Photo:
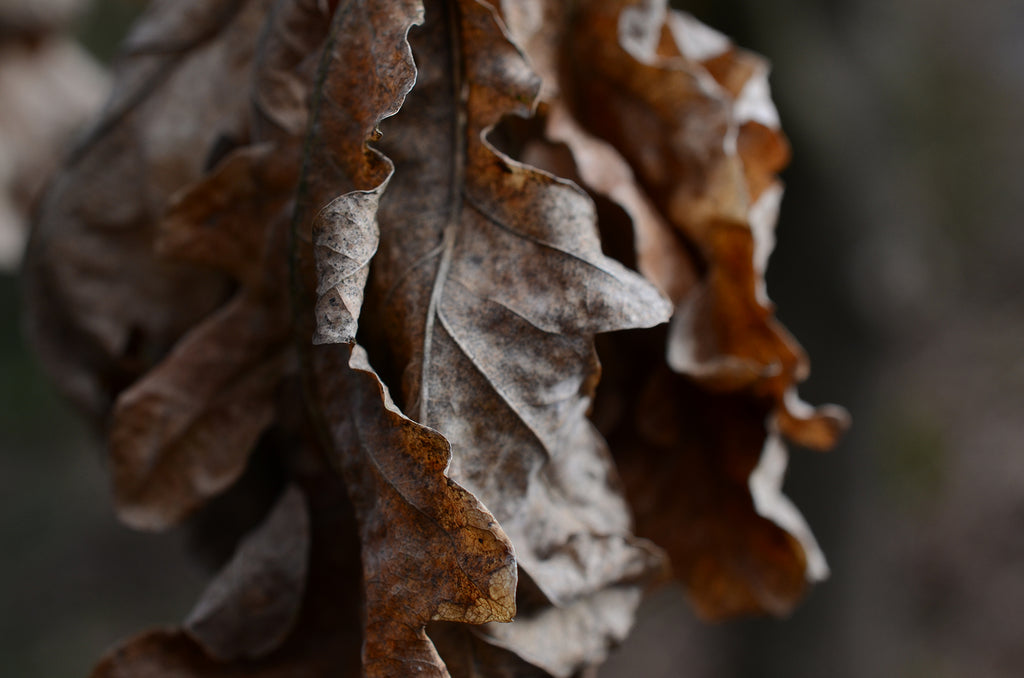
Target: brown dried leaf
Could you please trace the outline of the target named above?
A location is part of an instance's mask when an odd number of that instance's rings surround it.
[[[413,26],[422,23],[423,3],[413,0],[396,0],[376,6],[360,5],[337,15],[326,50],[311,128],[309,150],[304,160],[302,193],[295,217],[296,238],[303,246],[298,249],[296,265],[304,277],[305,289],[316,288],[314,315],[316,321],[314,343],[354,342],[368,274],[369,261],[378,246],[379,232],[374,213],[393,169],[391,161],[367,144],[378,136],[380,121],[398,111],[417,77],[406,35]],[[361,97],[350,96],[352,91],[360,91]]]
[[[654,375],[635,407],[639,425],[612,440],[624,443],[616,458],[638,519],[638,532],[667,548],[677,576],[683,581],[699,614],[709,620],[761,612],[787,614],[804,593],[807,581],[821,579],[828,573],[824,560],[798,513],[780,518],[778,486],[782,470],[761,467],[765,462],[785,465],[785,453],[777,439],[767,428],[771,400],[755,400],[743,394],[709,395],[687,379],[663,369]]]
[[[808,375],[807,358],[797,343],[774,318],[762,279],[774,241],[773,233],[782,189],[774,174],[789,161],[788,145],[778,126],[778,117],[769,95],[766,62],[756,55],[737,49],[724,37],[685,14],[666,10],[664,1],[652,0],[630,7],[623,0],[602,0],[578,15],[571,36],[569,67],[574,69],[574,89],[566,95],[583,126],[611,142],[627,158],[642,188],[673,227],[684,235],[699,256],[697,267],[705,270],[697,287],[672,298],[679,306],[674,317],[668,357],[671,367],[717,390],[749,389],[773,395],[780,411],[787,411],[785,393]],[[637,226],[638,266],[666,289],[681,289],[661,282],[660,267],[648,259],[644,241],[647,224]],[[840,431],[846,426],[846,414],[833,407],[813,415],[820,435],[822,428]],[[789,411],[787,428],[797,434],[796,416]]]
[[[410,37],[419,68],[416,83],[400,113],[384,122],[379,148],[397,168],[387,184],[339,197],[322,214],[315,233],[320,274],[317,341],[351,341],[360,299],[332,282],[364,267],[378,223],[381,239],[361,320],[370,345],[391,348],[384,372],[400,384],[405,408],[415,420],[444,433],[454,445],[450,476],[467,487],[493,511],[516,545],[520,564],[550,600],[566,604],[616,582],[640,580],[659,566],[657,551],[630,535],[628,512],[616,488],[608,451],[585,417],[598,372],[591,340],[595,332],[661,323],[669,309],[656,292],[620,265],[602,255],[594,228],[594,205],[573,186],[515,162],[495,151],[483,138],[507,113],[527,114],[538,83],[488,7],[474,2],[428,3],[426,25]]]
[[[615,415],[598,417],[613,437],[642,531],[667,545],[702,614],[712,618],[757,611],[785,613],[826,566],[802,517],[779,492],[787,458],[780,435],[817,448],[830,447],[844,425],[845,412],[800,403],[794,386],[808,371],[803,351],[774,319],[763,281],[781,189],[774,174],[789,158],[767,91],[766,64],[658,0],[500,2],[504,20],[481,0],[392,0],[346,3],[322,0],[157,1],[133,32],[108,111],[44,204],[30,264],[34,331],[65,388],[101,419],[117,396],[110,428],[118,511],[134,526],[159,529],[179,520],[239,477],[257,440],[288,481],[302,486],[310,511],[294,485],[208,589],[182,629],[144,634],[100,662],[94,678],[355,675],[361,639],[363,675],[385,678],[410,675],[571,678],[594,668],[628,631],[643,588],[663,570],[663,553],[635,535],[610,452],[588,416],[600,370],[593,344],[597,333],[661,324],[676,304],[666,366],[657,351],[611,353],[617,373]],[[567,172],[599,197],[600,211],[574,183],[505,156],[505,118],[531,115],[539,93],[542,107],[523,155]],[[641,277],[602,253],[595,222],[600,212],[604,231],[625,240],[629,220]]]
[[[288,0],[274,5],[269,14],[264,36],[254,64],[253,103],[256,114],[254,137],[261,139],[273,139],[281,141],[304,140],[309,119],[309,106],[317,70],[322,57],[322,49],[328,36],[332,18],[339,0]]]
[[[220,493],[242,473],[254,442],[275,417],[272,397],[287,363],[286,349],[280,344],[282,319],[243,294],[186,335],[167,358],[118,398],[110,434],[112,470],[119,517],[133,528],[159,530],[175,524],[210,497]],[[277,347],[268,348],[266,338],[279,336]]]
[[[515,541],[520,562],[550,598],[568,600],[602,582],[622,576],[623,568],[639,554],[629,540],[625,509],[606,482],[610,468],[602,444],[584,417],[598,370],[591,343],[594,332],[657,323],[665,317],[666,305],[651,288],[601,253],[594,227],[593,205],[575,188],[501,156],[483,138],[505,113],[526,114],[537,83],[487,7],[468,1],[448,7],[428,5],[427,25],[412,37],[414,52],[422,66],[403,111],[386,123],[380,147],[397,167],[376,215],[381,227],[380,251],[373,261],[373,300],[362,320],[391,347],[391,373],[399,376],[409,416],[446,434],[455,448],[450,474],[484,501]],[[578,474],[573,488],[565,484],[571,469],[592,474]],[[560,506],[566,520],[550,520]],[[464,61],[454,65],[453,52]]]
[[[298,169],[267,177],[273,166],[268,160],[272,146],[260,145],[239,149],[177,200],[162,227],[160,245],[166,254],[224,269],[244,285],[235,298],[189,332],[164,360],[118,397],[111,424],[110,439],[113,476],[120,518],[136,528],[161,529],[175,523],[212,496],[222,491],[241,474],[255,441],[274,418],[273,394],[288,363],[289,315],[286,293],[284,222],[279,215]]]
[[[326,37],[326,16],[320,6],[298,1],[280,3],[270,15],[254,68],[258,78],[252,102],[263,125],[256,131],[262,138],[229,153],[215,168],[174,197],[159,230],[156,248],[164,256],[225,271],[242,286],[237,296],[178,343],[171,355],[118,398],[111,429],[111,449],[119,515],[133,526],[160,529],[179,520],[211,496],[225,489],[243,470],[254,443],[275,418],[272,396],[286,368],[290,328],[287,289],[287,229],[289,210],[299,177],[301,137],[274,122],[285,118],[293,124],[307,111],[276,92],[284,86],[289,97],[311,86],[312,73],[305,59],[295,57],[301,47],[315,53]]]
[[[804,587],[804,562],[796,536],[815,554],[807,578],[820,579],[827,570],[800,515],[777,490],[782,478],[753,486],[769,456],[785,465],[785,451],[774,431],[820,450],[833,446],[849,418],[833,405],[816,410],[798,400],[794,384],[807,375],[807,360],[799,346],[774,318],[763,281],[782,189],[774,174],[788,161],[788,148],[767,90],[767,65],[760,57],[737,49],[724,37],[684,14],[668,11],[664,1],[595,0],[572,12],[556,1],[537,3],[501,3],[513,31],[545,79],[547,141],[566,144],[582,184],[620,205],[631,218],[638,269],[677,303],[668,346],[668,365],[703,385],[697,390],[682,381],[662,394],[674,417],[691,422],[694,414],[674,407],[717,413],[731,391],[757,412],[748,416],[751,436],[704,435],[699,445],[681,435],[640,449],[626,434],[617,460],[627,473],[642,532],[666,546],[704,615],[716,617],[738,612],[787,611]],[[720,487],[725,463],[733,469],[728,502],[696,510],[678,487]],[[731,545],[722,543],[731,530],[740,535],[773,535],[782,547],[772,549],[772,539],[737,538]],[[745,418],[736,408],[713,418],[718,427],[729,427],[729,416]],[[620,421],[624,407],[621,399],[610,411]],[[707,578],[695,574],[703,561],[709,562]],[[677,471],[662,471],[674,453]],[[775,594],[765,582],[774,576],[780,583]],[[668,525],[690,541],[683,547]],[[653,369],[642,359],[633,361],[637,369]],[[697,419],[696,431],[715,427]],[[786,535],[766,517],[791,531]],[[713,517],[714,530],[702,525]],[[631,355],[622,348],[615,358]]]
[[[450,446],[441,436],[401,416],[358,347],[353,348],[350,371],[341,361],[342,350],[324,347],[313,354],[311,376],[319,391],[319,406],[357,508],[363,540],[364,579],[367,585],[367,629],[363,655],[366,675],[406,675],[415,668],[441,677],[448,674],[423,629],[434,618],[479,623],[494,620],[508,621],[514,613],[515,562],[510,545],[493,518],[474,497],[443,475],[450,458]],[[315,212],[332,190],[347,186],[367,189],[335,200],[318,214],[311,238],[317,255],[317,340],[353,341],[366,278],[366,265],[377,246],[377,227],[373,218],[357,220],[367,204],[374,207],[391,171],[391,162],[366,146],[381,118],[396,111],[413,83],[414,72],[406,36],[412,24],[422,20],[417,2],[372,8],[361,6],[338,16],[322,71],[323,84],[311,132],[316,144],[306,162],[307,181],[297,221],[300,241],[305,241],[303,215]],[[368,95],[357,98],[347,95],[358,83]],[[331,222],[340,222],[349,229],[339,234],[330,230]],[[359,82],[369,74],[372,78],[369,88]]]
[[[574,158],[572,168],[542,166],[562,176],[574,178],[589,190],[610,199],[624,210],[631,219],[638,270],[675,302],[683,298],[695,284],[697,273],[682,238],[671,227],[637,181],[628,162],[613,145],[587,131],[569,110],[569,103],[563,95],[563,89],[572,96],[576,78],[570,71],[572,60],[566,58],[565,45],[569,44],[572,18],[577,10],[557,0],[523,3],[512,0],[502,0],[502,12],[517,43],[524,48],[532,66],[542,78],[541,94],[545,139],[555,144],[564,144]],[[541,150],[535,147],[524,150],[524,155],[532,160],[538,157],[530,152]]]
[[[474,496],[444,475],[451,457],[450,446],[441,435],[408,419],[397,410],[360,347],[322,347],[313,353],[319,401],[359,521],[366,597],[366,631],[363,653],[365,676],[449,675],[424,631],[431,619],[481,624],[490,621],[510,621],[515,613],[516,566],[511,544],[490,514]],[[342,357],[351,350],[347,369]]]
[[[185,630],[211,657],[223,662],[239,659],[256,659],[277,648],[287,636],[296,621],[306,582],[309,552],[310,529],[306,503],[301,490],[293,486],[285,491],[264,523],[242,541],[232,559],[206,589],[184,623]]]
[[[132,32],[125,60],[117,68],[114,91],[102,118],[53,183],[44,200],[29,245],[25,267],[29,333],[50,375],[63,391],[98,422],[104,421],[118,392],[160,360],[186,331],[223,301],[229,285],[222,275],[189,265],[160,260],[153,248],[156,230],[171,195],[200,177],[205,165],[216,160],[225,144],[235,144],[247,137],[248,89],[237,85],[247,80],[259,28],[269,0],[191,0],[155,3]]]
[[[230,577],[232,585],[217,618],[217,635],[212,635],[208,619],[203,642],[227,650],[247,648],[250,655],[253,646],[240,641],[247,635],[261,639],[257,644],[271,651],[258,658],[235,658],[226,662],[213,658],[195,638],[195,632],[182,629],[148,631],[119,645],[99,662],[91,678],[303,678],[326,675],[356,678],[360,673],[359,652],[360,592],[352,583],[359,580],[358,542],[351,513],[340,479],[316,459],[306,459],[299,464],[306,470],[297,473],[308,501],[311,533],[305,583],[299,614],[283,643],[272,648],[266,643],[287,630],[287,608],[295,604],[294,595],[303,593],[290,586],[273,588],[273,596],[282,598],[268,602],[282,614],[271,614],[263,619],[270,624],[251,626],[253,619],[236,619],[235,612],[246,605],[254,593],[250,587],[254,579]],[[282,517],[280,510],[274,518],[285,518],[301,533],[302,511],[287,497],[278,505],[287,508]],[[300,563],[290,548],[286,554],[275,548],[274,561],[285,564],[290,583]],[[218,579],[224,581],[235,564],[244,559],[239,553]],[[264,527],[257,534],[269,536]],[[205,605],[200,601],[197,611]]]
[[[298,159],[283,155],[276,144],[265,142],[241,147],[231,152],[215,167],[198,181],[182,190],[172,198],[166,215],[160,224],[155,245],[162,256],[222,270],[243,286],[255,290],[271,290],[285,281],[279,276],[268,280],[268,271],[283,270],[285,258],[279,248],[286,244],[278,233],[287,219],[282,213],[295,189],[298,173]]]

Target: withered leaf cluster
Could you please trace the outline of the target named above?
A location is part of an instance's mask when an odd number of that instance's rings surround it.
[[[128,37],[105,112],[50,186],[33,232],[26,265],[31,335],[52,376],[106,435],[117,512],[132,527],[158,531],[187,520],[201,532],[218,534],[216,503],[237,502],[259,516],[243,538],[220,532],[235,548],[180,628],[147,632],[114,649],[95,667],[94,678],[357,675],[372,676],[574,676],[597,665],[628,632],[644,589],[671,572],[684,583],[699,613],[711,619],[761,611],[783,615],[828,568],[800,514],[779,491],[787,458],[783,438],[812,448],[830,448],[847,421],[838,407],[814,409],[798,400],[794,385],[807,376],[807,357],[774,318],[763,280],[789,151],[768,94],[766,63],[661,1],[601,0],[178,0],[153,2]]]

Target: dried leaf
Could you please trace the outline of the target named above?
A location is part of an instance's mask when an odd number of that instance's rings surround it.
[[[769,510],[762,511],[751,494],[751,486],[764,450],[779,443],[766,428],[771,401],[757,401],[743,395],[709,395],[683,377],[663,369],[655,375],[636,405],[638,428],[622,435],[623,449],[616,459],[638,518],[638,533],[651,538],[668,551],[677,575],[682,579],[699,614],[709,620],[764,611],[786,615],[803,594],[808,579],[817,580],[828,573],[812,538],[804,547],[796,537],[774,521]],[[758,498],[770,505],[770,484],[761,482]],[[807,568],[810,560],[819,559],[814,568]]]
[[[337,15],[321,70],[321,84],[310,129],[310,150],[305,159],[302,193],[296,213],[296,239],[305,246],[298,248],[296,266],[304,275],[305,289],[316,288],[314,343],[354,342],[371,257],[377,249],[379,233],[374,216],[377,204],[393,170],[392,162],[367,144],[379,135],[379,122],[398,111],[417,77],[406,35],[413,26],[422,23],[422,2],[398,0],[372,7],[362,5]],[[365,96],[350,97],[352,91],[365,92]]]
[[[780,491],[787,458],[781,436],[821,449],[832,445],[845,423],[845,412],[802,404],[794,386],[808,371],[803,351],[775,320],[763,284],[781,190],[775,175],[789,154],[767,91],[766,64],[659,0],[503,1],[499,11],[483,0],[388,0],[344,3],[325,0],[157,0],[132,32],[107,111],[46,198],[28,262],[33,332],[65,388],[100,421],[108,416],[118,513],[137,528],[160,529],[182,519],[233,483],[246,467],[275,469],[273,488],[291,487],[208,588],[182,629],[146,633],[107,656],[94,678],[351,675],[380,676],[567,678],[589,675],[628,631],[644,588],[665,572],[664,552],[635,534],[612,454],[589,417],[600,370],[593,342],[606,331],[611,378],[594,418],[612,441],[642,533],[662,542],[704,616],[786,611],[827,567],[804,520]],[[621,333],[664,323],[676,307],[666,348],[665,331]]]
[[[196,180],[225,144],[236,144],[247,135],[248,90],[236,84],[246,81],[259,26],[269,0],[228,0],[155,3],[131,33],[127,58],[117,68],[114,91],[102,118],[51,186],[43,202],[26,254],[26,291],[29,302],[28,328],[33,342],[54,382],[98,423],[104,421],[118,392],[160,360],[181,336],[223,301],[229,285],[222,275],[158,258],[152,245],[169,196]]]
[[[158,530],[175,524],[204,502],[230,485],[243,472],[250,450],[274,416],[272,397],[288,359],[282,348],[267,351],[265,337],[280,335],[279,319],[244,296],[238,298],[188,334],[164,361],[118,398],[110,436],[112,468],[119,517],[134,528]]]
[[[572,186],[501,156],[483,138],[505,113],[528,114],[537,82],[489,9],[474,2],[427,6],[427,23],[410,37],[421,70],[401,112],[382,123],[381,151],[396,165],[394,177],[374,190],[341,196],[322,213],[315,236],[319,243],[320,280],[350,280],[349,270],[362,270],[377,223],[382,233],[362,322],[374,347],[385,341],[391,350],[386,373],[401,377],[402,396],[411,417],[447,435],[454,449],[450,475],[484,501],[516,544],[519,562],[551,600],[566,603],[615,582],[640,579],[658,566],[657,552],[630,536],[628,511],[614,486],[611,463],[602,441],[585,418],[598,368],[591,344],[593,333],[662,322],[668,308],[653,289],[599,251],[592,204]],[[334,284],[320,291],[317,341],[350,341],[360,300]]]
[[[762,280],[774,241],[773,233],[782,189],[774,174],[788,161],[788,146],[778,127],[778,116],[768,94],[767,65],[759,56],[736,49],[727,39],[682,12],[666,11],[664,2],[653,0],[631,7],[620,0],[604,0],[593,11],[580,13],[573,26],[570,64],[575,66],[575,89],[567,95],[584,127],[610,141],[628,160],[641,187],[672,226],[685,236],[698,256],[697,268],[706,270],[696,288],[672,299],[678,304],[668,350],[669,364],[715,390],[753,389],[755,393],[771,393],[781,411],[786,409],[785,392],[808,375],[807,359],[799,345],[775,319]],[[662,282],[661,267],[647,257],[642,226],[637,228],[639,268],[670,291],[681,287]],[[827,426],[838,432],[846,426],[846,416],[835,407],[814,416],[831,420]],[[590,105],[600,98],[605,106]]]
[[[667,308],[654,291],[599,251],[591,202],[572,187],[497,154],[482,138],[505,112],[526,114],[537,83],[486,7],[470,2],[443,9],[429,5],[426,28],[413,36],[413,51],[424,65],[401,113],[386,122],[381,148],[398,168],[379,204],[381,243],[372,271],[373,304],[363,313],[363,321],[391,347],[390,374],[401,375],[403,400],[412,417],[446,434],[455,448],[450,474],[484,501],[516,543],[519,561],[551,599],[567,599],[620,576],[625,563],[637,563],[636,548],[628,542],[627,513],[606,481],[610,469],[602,444],[584,417],[598,367],[591,346],[593,332],[659,322]],[[592,473],[587,489],[565,486],[572,467]],[[564,511],[565,522],[549,519],[587,494],[577,507],[593,513]],[[450,61],[457,45],[462,64]],[[544,481],[530,482],[540,472]]]
[[[162,529],[180,520],[210,497],[222,491],[239,476],[258,437],[274,418],[273,395],[287,364],[289,330],[283,250],[285,230],[279,215],[286,194],[263,175],[269,146],[253,146],[234,152],[212,173],[187,191],[175,204],[162,227],[161,247],[174,256],[224,268],[244,285],[234,299],[187,334],[163,361],[117,398],[110,435],[113,477],[120,518],[137,528]],[[229,212],[225,220],[221,211],[238,203],[247,205],[243,213]],[[257,196],[272,196],[267,204]]]
[[[444,475],[451,457],[449,444],[441,435],[404,417],[392,403],[389,394],[370,367],[360,346],[352,347],[347,370],[341,356],[348,351],[342,347],[323,347],[314,354],[321,407],[359,520],[366,596],[366,632],[363,652],[365,676],[449,675],[426,635],[424,626],[433,619],[481,624],[490,621],[510,621],[515,613],[516,569],[512,546],[491,515],[471,494]]]
[[[303,470],[296,472],[308,502],[311,533],[305,589],[298,617],[283,643],[257,659],[236,658],[225,663],[209,655],[191,632],[183,629],[155,630],[141,634],[115,648],[97,664],[90,678],[306,678],[310,676],[331,675],[355,678],[359,675],[359,623],[360,593],[351,583],[359,580],[358,542],[349,505],[339,479],[316,457],[307,457],[298,463]],[[218,644],[228,648],[245,633],[252,633],[255,629],[245,630],[252,620],[239,620],[239,626],[229,623],[230,616],[223,615]],[[224,606],[227,610],[237,609],[251,593],[245,578],[231,578],[236,585]],[[287,569],[293,573],[298,563],[289,551]],[[295,601],[275,586],[275,596],[282,595],[289,606]],[[286,622],[285,614],[268,616],[267,621]],[[257,633],[261,645],[276,633]],[[280,625],[272,623],[265,630],[287,631]],[[300,516],[289,509],[285,514],[291,520]],[[223,581],[231,567],[218,577]],[[237,554],[233,562],[239,562],[243,557]],[[292,500],[283,499],[286,508]]]
[[[279,646],[291,630],[296,620],[306,581],[309,551],[309,519],[303,493],[293,485],[281,497],[263,525],[243,540],[231,561],[207,587],[183,625],[189,635],[199,643],[207,654],[223,662],[239,659],[255,659],[265,655]]]
[[[178,521],[210,497],[222,491],[239,476],[258,437],[274,420],[273,394],[286,369],[290,328],[287,289],[287,248],[285,240],[290,207],[299,177],[301,137],[272,123],[289,115],[292,123],[306,114],[303,108],[280,109],[286,100],[275,92],[286,86],[290,95],[310,86],[312,72],[291,50],[301,47],[314,51],[326,38],[324,11],[308,3],[288,1],[271,13],[254,67],[258,76],[252,105],[270,121],[256,132],[262,137],[229,153],[215,168],[174,197],[159,230],[156,248],[163,256],[223,270],[242,286],[237,296],[178,343],[171,355],[118,398],[111,429],[111,449],[119,514],[129,525],[158,530]]]
[[[620,204],[632,221],[637,268],[676,302],[666,361],[676,371],[700,382],[706,393],[685,384],[662,388],[666,407],[717,413],[727,393],[741,393],[736,402],[750,401],[750,436],[737,438],[705,436],[700,445],[681,435],[640,450],[626,433],[617,457],[627,474],[642,533],[665,545],[705,616],[764,611],[787,612],[804,588],[804,559],[764,517],[774,518],[820,557],[804,522],[773,483],[760,483],[758,513],[750,496],[758,460],[786,454],[771,429],[817,449],[830,448],[849,421],[844,411],[831,405],[816,410],[798,400],[794,384],[808,374],[804,352],[774,318],[763,281],[782,189],[774,174],[788,161],[788,149],[767,89],[767,65],[760,57],[737,49],[724,37],[682,13],[668,11],[664,1],[597,0],[571,12],[561,2],[501,3],[512,29],[545,79],[545,141],[565,144],[583,186]],[[720,486],[724,463],[734,470],[730,500],[698,510],[678,487]],[[622,425],[623,400],[601,412],[608,431]],[[772,541],[749,538],[723,544],[730,533],[773,535],[782,547],[771,548]],[[745,418],[735,407],[712,421],[727,428],[729,417]],[[632,361],[641,374],[662,369],[641,358]],[[828,572],[823,559],[806,573],[814,581]],[[670,416],[690,422],[695,414],[680,409]],[[680,455],[675,472],[664,468],[671,455]],[[780,582],[777,594],[764,582],[773,576]],[[683,548],[668,526],[689,540]],[[721,522],[707,529],[705,515]],[[699,562],[713,563],[704,577]],[[714,428],[697,418],[697,430]],[[614,359],[631,354],[621,346]]]

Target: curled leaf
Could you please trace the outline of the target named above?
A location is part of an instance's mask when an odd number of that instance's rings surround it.
[[[511,2],[501,4],[513,30],[545,78],[544,143],[565,144],[581,184],[618,204],[631,219],[637,269],[669,295],[676,306],[666,350],[667,365],[700,386],[672,382],[657,364],[643,357],[612,355],[640,372],[625,382],[656,381],[667,417],[695,422],[697,441],[681,434],[645,448],[627,435],[615,437],[618,463],[626,473],[641,532],[666,547],[704,615],[718,617],[736,613],[789,611],[808,580],[820,579],[827,568],[805,565],[804,554],[818,551],[806,526],[789,503],[777,492],[781,477],[766,484],[757,463],[779,458],[776,431],[795,441],[821,450],[832,446],[849,421],[844,411],[831,405],[816,410],[798,400],[794,384],[808,376],[807,356],[775,318],[763,282],[782,190],[775,174],[788,160],[788,148],[768,93],[766,61],[734,47],[727,39],[684,13],[669,11],[664,1],[597,0],[570,11],[558,2],[531,4],[533,11]],[[721,487],[725,476],[731,477],[720,504],[678,494],[678,487]],[[631,416],[651,418],[644,410],[629,414],[620,394],[615,419],[602,422],[613,431]],[[750,431],[746,438],[712,434],[714,427],[727,427],[730,417],[748,422],[739,427]],[[704,412],[715,424],[706,423],[686,408]],[[663,516],[671,516],[679,523],[672,532]],[[758,510],[750,494],[758,486]]]
[[[287,360],[282,348],[268,351],[262,339],[269,332],[279,332],[263,309],[241,296],[187,335],[162,363],[119,397],[110,436],[112,468],[119,515],[127,524],[144,529],[162,529],[179,521],[207,499],[223,490],[242,473],[253,445],[274,417],[273,395]]]
[[[316,675],[360,676],[359,649],[360,593],[351,583],[359,579],[358,543],[351,510],[339,478],[310,450],[296,450],[295,457],[303,469],[295,474],[301,484],[305,503],[294,487],[283,495],[270,519],[252,535],[210,587],[193,611],[191,629],[164,629],[145,632],[115,647],[94,668],[91,678],[301,678]],[[285,588],[275,584],[270,598],[259,593],[268,580],[259,575],[272,571],[284,573]],[[308,505],[309,532],[307,560],[303,549],[282,551],[281,546],[304,540],[304,504]],[[259,558],[256,569],[245,563],[247,550],[270,558]],[[279,528],[294,530],[281,542],[274,537]],[[265,611],[252,617],[240,614],[241,609]],[[295,595],[302,599],[297,608]],[[303,581],[299,590],[293,587]]]
[[[777,437],[768,429],[771,400],[749,398],[743,394],[708,394],[690,381],[663,368],[654,374],[636,405],[637,428],[622,433],[622,447],[616,458],[638,520],[638,532],[667,549],[677,576],[683,581],[700,616],[714,620],[764,611],[780,615],[789,613],[803,594],[809,581],[817,581],[828,574],[823,558],[797,510],[778,492],[786,455]]]
[[[283,177],[268,168],[269,146],[253,146],[238,150],[178,198],[162,226],[160,246],[170,256],[215,266],[229,272],[243,285],[233,300],[187,334],[164,360],[118,398],[112,420],[110,437],[113,475],[120,517],[134,527],[161,529],[176,522],[212,496],[222,491],[241,474],[254,443],[274,418],[273,395],[288,362],[289,312],[285,295],[284,223],[279,216],[288,191],[294,184],[294,170]],[[239,203],[246,206],[239,214],[233,207]]]
[[[259,435],[273,422],[275,411],[273,396],[289,365],[290,312],[287,293],[287,224],[299,174],[301,137],[271,123],[256,131],[267,137],[231,151],[199,180],[175,194],[159,229],[155,247],[162,256],[223,271],[242,287],[233,300],[178,342],[170,356],[119,397],[111,426],[111,449],[119,514],[135,527],[158,529],[174,523],[238,478]],[[292,95],[312,78],[308,67],[290,51],[302,46],[312,51],[326,38],[323,9],[301,2],[285,2],[267,17],[268,26],[254,65],[258,77],[252,104],[258,112],[280,119],[281,97],[274,94],[285,82]],[[304,108],[288,110],[292,122],[305,114]]]
[[[484,138],[506,113],[527,114],[538,82],[488,6],[471,2],[428,3],[424,27],[410,38],[420,71],[400,113],[382,122],[378,148],[396,167],[392,178],[369,191],[344,194],[323,211],[315,232],[320,292],[317,341],[350,341],[361,300],[336,281],[349,281],[373,250],[374,231],[380,230],[380,246],[373,260],[370,287],[360,320],[372,346],[388,346],[385,373],[399,378],[403,405],[411,418],[443,433],[453,444],[450,476],[475,494],[494,514],[517,546],[518,561],[549,599],[565,604],[616,582],[640,580],[659,565],[656,550],[630,535],[628,512],[614,485],[612,465],[604,445],[585,417],[598,371],[591,338],[597,332],[663,322],[669,308],[652,287],[601,252],[594,223],[594,205],[573,186],[513,161],[490,146]],[[370,150],[350,175],[377,167],[389,168]],[[367,139],[368,123],[381,119],[358,114],[360,139]]]
[[[389,394],[370,367],[362,348],[330,346],[316,350],[318,394],[323,414],[359,520],[366,599],[366,633],[363,652],[365,676],[449,675],[425,633],[425,625],[433,619],[474,623],[511,620],[515,613],[516,566],[512,546],[491,515],[474,496],[444,475],[450,459],[450,445],[441,435],[404,417],[392,403]],[[351,351],[347,367],[341,360],[342,354]]]
[[[309,518],[302,491],[293,486],[286,490],[263,525],[245,538],[229,563],[208,586],[185,622],[185,629],[203,648],[206,653],[222,662],[243,658],[254,659],[266,655],[282,643],[296,621],[306,582],[309,552]]]
[[[767,89],[767,63],[659,0],[508,1],[458,0],[159,0],[131,32],[106,113],[70,160],[42,206],[28,261],[33,335],[64,388],[109,430],[117,512],[136,528],[159,529],[182,520],[248,472],[226,500],[197,515],[213,524],[226,503],[250,501],[265,516],[210,585],[182,628],[139,635],[100,661],[94,678],[353,675],[556,678],[587,676],[628,632],[644,589],[666,572],[664,545],[702,615],[713,618],[763,611],[784,615],[827,567],[804,519],[781,492],[787,439],[821,450],[833,445],[847,421],[843,410],[806,406],[795,391],[809,369],[803,351],[775,319],[763,282],[782,190],[775,174],[789,155]],[[595,342],[600,340],[609,378],[593,413],[600,371]],[[244,519],[222,539],[229,547],[252,521]]]
[[[104,422],[118,393],[163,358],[182,335],[220,304],[228,293],[228,281],[219,273],[160,259],[152,247],[170,195],[201,177],[205,162],[216,159],[222,145],[236,143],[247,135],[248,90],[236,84],[245,81],[267,0],[191,0],[155,3],[132,31],[127,55],[115,72],[114,91],[100,120],[50,186],[42,202],[26,253],[25,272],[29,334],[54,382],[97,423]]]

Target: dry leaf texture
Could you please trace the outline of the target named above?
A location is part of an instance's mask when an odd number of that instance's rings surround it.
[[[630,449],[645,424],[626,424],[625,442],[616,447],[617,459],[630,482],[630,496],[640,517],[640,532],[665,546],[700,611],[711,618],[756,611],[787,613],[804,589],[803,579],[818,580],[828,571],[806,524],[775,484],[756,484],[761,501],[754,505],[754,470],[771,445],[773,459],[786,457],[777,433],[816,450],[832,447],[849,418],[835,405],[814,410],[796,397],[795,383],[808,375],[804,352],[774,318],[763,280],[782,189],[775,175],[789,157],[768,92],[766,63],[758,56],[736,49],[725,37],[658,1],[596,0],[573,12],[561,3],[502,3],[512,30],[546,78],[543,136],[530,141],[524,153],[574,176],[590,190],[615,202],[630,217],[637,268],[676,303],[666,350],[667,365],[701,385],[695,392],[682,378],[674,388],[659,387],[665,400],[678,406],[677,418],[705,428],[693,410],[717,411],[720,394],[734,393],[750,401],[751,416],[735,415],[761,434],[697,444],[698,436],[661,438],[660,448]],[[717,530],[708,530],[678,491],[679,485],[719,487],[727,465],[741,470],[729,481],[746,507],[731,525],[723,510]],[[782,528],[791,529],[793,558],[776,558],[750,541],[731,541],[730,534],[744,532],[744,523],[760,526],[762,543],[769,544]],[[657,362],[632,360],[632,370],[664,383]],[[765,576],[794,581],[783,594]],[[561,144],[572,154],[568,170],[553,144]],[[655,479],[653,469],[679,463],[679,469]],[[633,356],[635,347],[619,342],[615,356]],[[755,560],[761,555],[760,576],[741,562]],[[640,393],[648,377],[638,376],[628,383]],[[754,602],[736,603],[740,591],[752,592]],[[696,541],[692,547],[678,548],[681,540]],[[648,417],[642,407],[633,416]],[[736,571],[750,572],[746,582]],[[610,219],[605,229],[620,225]]]
[[[118,516],[136,528],[161,529],[192,516],[218,494],[252,492],[240,478],[247,469],[270,469],[284,489],[211,584],[181,628],[147,632],[106,655],[93,678],[338,675],[569,678],[596,666],[627,634],[644,589],[665,572],[665,550],[702,616],[787,612],[827,567],[805,521],[780,491],[787,458],[782,438],[821,450],[833,445],[847,418],[838,407],[814,409],[798,400],[795,385],[808,374],[804,352],[774,318],[764,285],[788,148],[768,94],[766,62],[660,1],[450,0],[193,0],[154,2],[129,37],[108,108],[50,186],[33,232],[27,265],[31,334],[56,381],[108,432]],[[608,371],[600,392],[596,338]]]

